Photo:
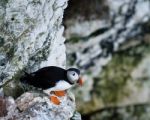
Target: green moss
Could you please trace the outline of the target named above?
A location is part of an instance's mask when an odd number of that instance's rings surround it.
[[[22,75],[23,71],[21,70],[20,70],[13,76],[12,80],[16,81],[20,81],[19,80]]]
[[[110,63],[105,67],[104,68],[99,77],[94,87],[95,88],[94,91],[97,95],[99,97],[103,100],[105,104],[116,103],[124,98],[130,94],[130,92],[126,85],[127,85],[128,80],[132,80],[131,75],[132,70],[136,67],[143,57],[145,55],[149,53],[148,51],[150,51],[150,45],[149,45],[142,44],[134,48],[131,48],[125,51],[114,54],[114,55]]]
[[[32,60],[36,62],[38,62],[46,60],[49,53],[49,51],[45,49],[45,50],[38,51],[36,54],[36,56],[31,57],[30,60]]]
[[[75,36],[73,37],[69,38],[71,39],[65,40],[71,43],[77,43],[81,40],[80,37]]]
[[[40,32],[42,33],[39,33],[39,37],[40,36],[44,35],[44,32]]]
[[[134,70],[144,57],[148,55],[150,50],[150,45],[146,44],[140,44],[140,45],[133,48],[131,48],[127,50],[118,52],[114,54],[111,61],[104,67],[102,71],[98,77],[94,78],[93,90],[91,92],[92,100],[87,103],[86,102],[86,107],[82,106],[82,104],[79,108],[79,111],[82,113],[86,113],[90,111],[96,110],[105,106],[116,105],[123,100],[129,96],[131,92],[131,90],[128,85],[129,82],[132,82],[131,72]],[[140,84],[142,84],[143,85],[141,81]],[[135,84],[137,82],[136,80]]]
[[[8,2],[10,0],[0,0],[0,4],[1,6],[5,6]]]
[[[69,65],[73,65],[75,63],[75,59],[76,59],[74,52],[73,54],[67,56],[69,60],[67,61]]]
[[[47,42],[44,42],[43,46],[45,46],[41,49],[43,50],[37,50],[36,54],[33,54],[35,55],[31,57],[30,60],[37,62],[37,63],[41,61],[47,60],[47,56],[49,55],[50,51],[49,52],[49,47],[51,43],[49,40],[49,38],[45,41]],[[41,35],[43,34],[42,32]]]
[[[142,48],[140,47],[138,48],[136,48],[136,54],[134,48],[124,52],[119,53],[114,55],[110,63],[105,67],[104,68],[100,75],[99,80],[98,79],[95,85],[94,83],[94,91],[97,95],[99,97],[103,100],[105,104],[116,103],[120,100],[129,95],[129,91],[130,90],[126,89],[126,85],[128,80],[131,80],[131,72],[137,65],[141,60],[142,56],[142,53],[137,55],[138,50]]]
[[[3,88],[5,96],[12,96],[13,98],[17,98],[19,96],[23,93],[23,89],[19,86],[21,85],[18,85],[18,83],[13,81],[11,82],[5,86]]]
[[[24,23],[29,25],[30,24],[34,24],[35,22],[35,20],[31,18],[28,17],[24,19]]]
[[[7,53],[7,57],[10,59],[12,59],[14,55],[15,50],[14,46],[12,47],[11,47]]]
[[[31,23],[30,22],[30,19],[26,18],[25,20],[24,18],[24,23],[27,24]]]
[[[11,96],[15,98],[16,98],[22,94],[23,93],[23,89],[20,85],[19,83],[21,82],[19,81],[21,76],[22,76],[22,71],[18,71],[13,77],[13,78],[6,83],[3,87],[5,96]]]

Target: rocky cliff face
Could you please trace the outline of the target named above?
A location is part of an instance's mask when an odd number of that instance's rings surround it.
[[[74,97],[72,95],[68,95],[60,98],[62,102],[59,106],[52,103],[50,101],[48,97],[41,93],[33,92],[27,92],[22,95],[15,100],[11,97],[10,97],[3,99],[3,105],[6,105],[4,117],[0,117],[1,120],[7,120],[11,119],[16,120],[55,120],[53,119],[60,120],[69,120],[73,115],[75,108],[75,101]],[[1,110],[2,112],[2,109]]]
[[[42,67],[47,66],[53,65],[65,68],[66,56],[64,43],[65,39],[62,34],[63,34],[64,28],[61,24],[62,24],[63,13],[65,8],[67,7],[67,0],[1,0],[0,3],[0,85],[1,89],[0,108],[0,112],[1,119],[7,120],[10,119],[26,119],[44,120],[53,119],[59,120],[63,119],[67,120],[72,117],[75,109],[75,101],[69,98],[69,94],[63,99],[64,103],[59,106],[55,106],[49,101],[48,96],[32,93],[25,93],[24,95],[20,96],[23,92],[18,81],[23,72],[23,71],[32,72]],[[3,97],[3,92],[7,98]],[[13,97],[18,98],[15,101]]]
[[[78,3],[74,1],[74,4],[79,6],[84,6],[83,11],[88,11],[88,15],[84,14],[82,10],[78,13],[82,12],[83,13],[77,15],[75,10],[76,16],[71,16],[71,18],[66,18],[65,24],[67,28],[65,32],[66,37],[68,38],[66,42],[67,46],[67,51],[69,60],[67,65],[74,65],[79,67],[82,71],[85,76],[86,81],[82,89],[75,90],[81,93],[80,95],[78,94],[77,98],[79,102],[79,109],[84,113],[86,113],[88,119],[88,115],[91,111],[95,111],[97,117],[92,119],[102,120],[105,118],[109,120],[115,118],[111,112],[111,110],[121,110],[115,106],[124,106],[125,108],[122,110],[126,110],[128,105],[133,105],[133,109],[136,111],[135,105],[142,104],[140,107],[144,104],[149,103],[149,79],[150,81],[149,72],[149,51],[149,38],[150,31],[149,27],[150,15],[149,13],[150,9],[150,0],[106,0],[108,1],[101,0],[99,1],[95,0],[92,2],[88,0],[91,6],[95,8],[91,10],[91,8],[85,4]],[[106,116],[97,115],[101,112],[101,109],[104,108],[104,115],[106,112]],[[125,118],[118,112],[118,120],[122,120]],[[133,119],[135,117],[129,113],[129,119]],[[113,106],[115,109],[107,109],[108,106]],[[81,101],[85,102],[86,106],[82,105]],[[71,11],[73,5],[67,10]],[[95,11],[100,11],[101,9],[101,13]],[[144,112],[140,114],[143,115]],[[148,108],[143,109],[147,110]],[[74,9],[78,7],[76,6]],[[93,10],[96,12],[91,11]]]
[[[67,0],[29,0],[31,1],[23,0],[2,0],[0,3],[0,30],[1,28],[0,35],[0,73],[1,75],[0,80],[2,85],[7,81],[15,78],[23,68],[30,72],[42,67],[49,65],[56,65],[61,67],[65,67],[65,52],[64,39],[62,35],[64,29],[61,24],[62,22],[63,12],[67,5]]]
[[[83,20],[71,18],[71,19],[68,18],[65,23],[69,26],[68,27],[65,32],[67,39],[68,37],[67,45],[68,51],[68,55],[71,59],[70,64],[75,64],[80,67],[83,71],[88,69],[89,71],[88,72],[92,71],[96,71],[91,75],[97,75],[104,65],[107,64],[111,57],[113,52],[117,51],[118,50],[120,45],[121,45],[127,40],[137,35],[142,34],[143,30],[142,28],[142,24],[146,22],[150,19],[149,11],[150,9],[149,4],[149,0],[141,1],[143,0],[119,0],[115,1],[111,0],[107,0],[104,5],[108,7],[109,11],[106,12],[107,17],[105,18],[98,19],[98,16],[94,19],[91,18],[91,20],[86,20],[86,18]],[[96,4],[100,5],[100,2]],[[77,16],[80,18],[80,14]],[[89,8],[84,8],[87,9]],[[141,11],[142,8],[142,13]],[[95,16],[99,13],[96,14]],[[74,22],[69,22],[72,21]]]

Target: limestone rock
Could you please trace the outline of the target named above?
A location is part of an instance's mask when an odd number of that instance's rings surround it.
[[[62,36],[64,29],[62,25],[61,26],[63,16],[63,12],[67,5],[67,0],[10,0],[2,0],[0,3],[0,76],[0,84],[3,85],[7,81],[14,79],[20,75],[20,72],[23,68],[30,72],[34,71],[40,68],[45,66],[56,65],[61,67],[65,67],[65,60],[66,58],[64,42],[64,37]]]
[[[71,93],[68,93],[67,96],[59,98],[61,100],[61,104],[60,105],[56,105],[52,103],[49,99],[49,97],[42,93],[32,92],[27,92],[22,95],[16,100],[10,97],[5,99],[6,101],[7,111],[7,115],[4,115],[6,116],[0,118],[2,120],[14,119],[17,120],[55,120],[68,120],[73,116],[75,109],[75,100]]]

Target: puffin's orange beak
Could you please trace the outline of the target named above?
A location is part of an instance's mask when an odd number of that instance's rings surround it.
[[[77,82],[81,87],[83,85],[83,81],[81,77],[80,77],[78,81]]]

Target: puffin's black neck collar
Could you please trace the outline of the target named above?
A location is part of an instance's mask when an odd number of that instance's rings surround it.
[[[67,79],[65,80],[70,84],[72,85],[75,84]]]

